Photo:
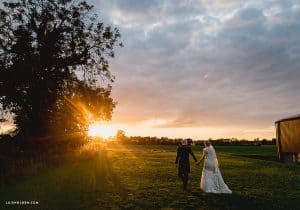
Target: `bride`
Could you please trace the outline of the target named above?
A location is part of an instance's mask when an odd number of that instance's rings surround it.
[[[203,155],[200,161],[198,162],[201,162],[204,158],[204,163],[200,185],[200,187],[204,192],[213,193],[226,193],[231,194],[232,192],[225,183],[223,179],[220,171],[218,166],[218,162],[215,150],[209,141],[205,142],[205,147],[203,150]]]

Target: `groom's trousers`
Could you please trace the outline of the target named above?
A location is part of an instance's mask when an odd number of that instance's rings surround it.
[[[186,190],[187,189],[188,177],[188,173],[180,173],[178,174],[181,179],[183,183],[183,190]]]

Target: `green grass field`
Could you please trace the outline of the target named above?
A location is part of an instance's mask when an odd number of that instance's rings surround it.
[[[181,185],[174,162],[176,154],[176,146],[112,145],[102,145],[95,143],[86,146],[77,151],[78,158],[57,167],[50,167],[33,176],[21,179],[14,184],[3,187],[0,191],[1,204],[0,209],[89,209],[130,209],[134,208],[143,209],[163,208],[188,209],[300,209],[300,165],[286,165],[275,161],[275,146],[231,146],[216,147],[221,170],[224,180],[233,192],[233,195],[220,195],[203,193],[199,188],[199,181],[201,176],[202,164],[198,166],[191,161],[192,165],[188,192],[182,192]],[[6,205],[5,202],[14,200],[38,201],[39,205]],[[202,149],[201,145],[192,147],[196,156],[200,158]]]

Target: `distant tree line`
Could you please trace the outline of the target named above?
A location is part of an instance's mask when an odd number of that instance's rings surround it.
[[[162,137],[140,136],[132,136],[128,137],[123,130],[119,130],[115,136],[109,138],[108,140],[111,141],[115,141],[123,144],[142,145],[177,145],[185,139],[183,138],[174,138]],[[222,146],[250,146],[271,145],[275,145],[276,143],[276,138],[268,139],[263,138],[263,139],[256,138],[252,140],[232,138],[222,138],[214,139],[210,138],[205,140],[186,138],[187,140],[191,141],[193,145],[203,145],[205,141],[211,141],[213,145]],[[12,136],[8,134],[4,134],[6,135],[0,135],[0,141],[3,142],[7,142],[12,141],[15,137]],[[100,136],[97,138],[101,140]]]
[[[119,130],[116,135],[116,136],[111,138],[110,140],[118,141],[124,144],[148,145],[177,145],[183,140],[185,139],[182,138],[171,138],[165,137],[137,136],[132,136],[128,137],[126,136],[124,131],[120,130]],[[192,141],[194,145],[203,145],[204,142],[208,140],[212,142],[213,145],[222,146],[236,145],[239,146],[243,145],[248,146],[253,145],[251,146],[270,145],[275,145],[276,143],[276,139],[274,138],[270,140],[271,139],[260,139],[258,138],[251,140],[244,139],[230,138],[209,139],[205,140],[194,140],[190,138],[187,139],[191,141]]]

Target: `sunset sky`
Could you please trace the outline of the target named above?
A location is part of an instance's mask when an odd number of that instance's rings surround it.
[[[228,0],[224,1],[210,0],[200,0],[196,1],[186,0],[87,0],[95,6],[95,11],[104,22],[120,29],[125,47],[116,49],[116,57],[110,60],[110,70],[116,77],[112,91],[113,97],[118,103],[113,115],[111,126],[116,129],[123,129],[128,135],[180,137],[185,138],[190,137],[196,139],[231,137],[252,139],[257,138],[271,138],[275,137],[274,121],[284,117],[300,113],[300,1],[278,0]]]
[[[194,1],[174,0],[170,1],[126,0],[118,0],[104,1],[92,0],[97,12],[105,22],[117,26],[120,30],[125,47],[117,50],[116,58],[111,61],[111,70],[116,76],[116,80],[113,86],[113,97],[118,103],[111,122],[115,127],[124,129],[128,135],[206,138],[232,137],[253,139],[257,137],[264,138],[271,138],[275,136],[274,121],[284,117],[300,113],[300,5],[299,1],[263,1],[259,0],[243,1],[231,0],[226,1],[204,0]]]

